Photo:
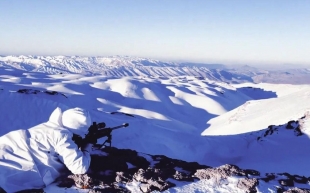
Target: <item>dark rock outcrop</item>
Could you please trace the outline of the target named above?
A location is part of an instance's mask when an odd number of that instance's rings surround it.
[[[257,188],[261,181],[265,183],[270,183],[273,188],[276,192],[308,192],[308,189],[301,189],[294,187],[295,183],[302,184],[307,184],[310,179],[304,176],[294,175],[287,173],[272,173],[260,174],[260,172],[252,169],[242,169],[235,165],[228,164],[214,168],[194,162],[187,162],[180,160],[172,159],[162,155],[152,155],[140,153],[127,149],[119,149],[111,147],[106,147],[100,151],[100,154],[92,155],[92,160],[90,169],[88,173],[83,175],[68,175],[64,178],[58,180],[58,186],[70,188],[74,185],[79,188],[89,188],[91,193],[112,192],[122,192],[126,193],[131,192],[119,184],[126,184],[132,182],[138,182],[140,191],[146,193],[157,191],[161,192],[175,186],[170,179],[178,181],[193,182],[199,180],[211,180],[218,185],[222,185],[223,182],[228,183],[227,179],[231,177],[239,178],[235,186],[241,191],[251,193],[257,192]]]
[[[310,193],[310,189],[306,189],[298,188],[294,187],[294,188],[288,190],[283,193]]]
[[[18,93],[29,94],[40,94],[42,93],[50,95],[61,95],[67,98],[67,96],[61,93],[54,91],[48,91],[50,90],[43,91],[32,89],[20,89],[16,92]]]
[[[199,180],[210,180],[218,185],[228,185],[225,183],[230,183],[229,178],[233,177],[239,179],[235,182],[235,187],[241,192],[252,193],[257,192],[260,182],[264,184],[269,183],[271,188],[276,192],[299,193],[310,193],[309,189],[293,187],[297,184],[308,184],[310,178],[304,176],[294,175],[287,173],[272,173],[262,174],[258,171],[251,169],[242,169],[235,165],[228,164],[214,168],[194,162],[187,162],[180,160],[172,159],[162,155],[152,155],[140,153],[127,149],[119,149],[111,147],[106,147],[98,151],[101,153],[92,155],[92,160],[89,172],[87,174],[79,175],[68,174],[61,178],[57,181],[59,187],[68,188],[75,186],[76,188],[88,189],[90,193],[95,193],[120,192],[127,193],[131,192],[123,185],[133,182],[137,182],[140,192],[147,193],[155,191],[161,192],[176,186],[173,182],[177,181],[192,182]],[[41,190],[25,190],[24,193],[36,192],[39,193],[45,191]]]
[[[243,190],[247,193],[252,193],[257,192],[256,188],[259,183],[258,179],[255,178],[251,179],[247,178],[243,178],[238,181],[237,187]]]
[[[284,131],[285,130],[291,130],[293,135],[298,136],[296,137],[302,136],[304,135],[303,130],[303,123],[310,115],[308,114],[306,114],[306,115],[297,120],[292,120],[287,122],[287,124],[283,125],[277,125],[279,126],[273,125],[269,125],[268,128],[257,132],[252,132],[259,135],[256,138],[257,141],[264,141],[264,138],[268,137],[275,134],[279,134],[279,133]]]
[[[172,159],[162,155],[149,155],[126,149],[119,149],[111,147],[105,147],[100,155],[92,155],[91,167],[88,174],[80,175],[68,175],[66,179],[59,180],[59,186],[66,187],[70,187],[74,185],[77,187],[91,189],[90,192],[94,193],[105,192],[131,192],[119,184],[125,184],[131,182],[139,182],[139,188],[141,192],[148,193],[154,191],[163,191],[175,186],[169,179],[180,181],[193,182],[196,180],[211,180],[219,185],[230,177],[237,177],[238,179],[236,186],[240,191],[250,193],[257,192],[257,188],[261,181],[272,184],[273,188],[278,192],[307,192],[307,189],[301,189],[294,187],[295,183],[299,183],[307,184],[309,180],[306,176],[293,175],[286,173],[274,173],[260,174],[260,172],[252,169],[242,169],[235,165],[228,164],[218,167],[213,168],[205,165],[201,165],[195,162],[187,162],[180,160]]]

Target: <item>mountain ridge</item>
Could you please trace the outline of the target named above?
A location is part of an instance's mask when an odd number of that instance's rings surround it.
[[[51,56],[19,55],[10,55],[8,56],[0,56],[0,67],[11,69],[16,69],[29,72],[39,72],[51,74],[63,74],[74,73],[88,75],[101,75],[117,77],[134,76],[161,77],[192,76],[230,83],[243,83],[247,82],[258,83],[264,82],[269,83],[303,84],[310,84],[310,72],[309,68],[291,65],[292,66],[283,66],[271,65],[270,67],[262,66],[256,67],[248,65],[231,65],[188,62],[172,62],[140,57],[120,56],[99,56],[95,57],[87,56]]]
[[[135,57],[123,56],[95,57],[67,56],[0,56],[0,67],[16,69],[33,72],[42,72],[50,74],[75,73],[90,75],[102,75],[118,77],[131,76],[147,76],[162,77],[185,76],[193,76],[228,82],[246,82],[251,81],[251,78],[247,75],[240,76],[240,73],[229,72],[225,70],[224,65],[219,65],[217,66],[220,68],[215,68],[217,65],[207,64],[186,63],[166,62],[151,59]]]

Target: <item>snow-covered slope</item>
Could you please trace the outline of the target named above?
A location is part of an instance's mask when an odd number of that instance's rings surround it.
[[[290,120],[295,120],[303,116],[306,112],[310,110],[310,85],[304,85],[295,86],[291,85],[282,85],[260,84],[249,86],[251,84],[245,84],[247,87],[236,89],[242,92],[253,98],[258,97],[255,99],[260,99],[262,100],[248,101],[235,109],[213,119],[208,122],[210,125],[201,135],[228,135],[237,134],[260,130],[270,125],[278,125],[283,124]],[[237,85],[240,87],[243,85]],[[265,90],[260,88],[265,88]]]
[[[309,132],[310,92],[310,85],[284,85],[262,84],[243,84],[241,85],[236,85],[238,91],[245,93],[251,96],[257,97],[258,100],[250,100],[235,109],[214,118],[208,121],[209,126],[202,132],[202,136],[206,136],[214,151],[211,154],[214,159],[208,164],[215,165],[222,163],[227,163],[236,164],[241,167],[254,168],[266,172],[278,172],[282,171],[293,172],[305,175],[310,175],[310,171],[305,169],[310,161],[308,158],[310,153],[309,148],[310,142],[309,138],[310,134]]]
[[[298,119],[289,121],[286,123],[279,125],[270,125],[265,128],[260,130],[236,135],[206,136],[208,140],[208,148],[210,144],[213,151],[209,150],[206,156],[212,157],[212,160],[205,161],[214,166],[221,165],[225,163],[235,164],[243,168],[254,168],[261,172],[269,173],[272,172],[276,173],[285,171],[285,172],[308,176],[310,175],[310,173],[308,169],[310,160],[308,155],[310,154],[309,146],[310,142],[309,111],[306,114]]]
[[[24,73],[17,76],[15,71],[6,71],[6,75],[0,75],[1,85],[0,97],[4,104],[0,106],[0,113],[4,115],[0,117],[0,134],[4,134],[10,130],[26,128],[47,120],[51,112],[58,106],[64,109],[77,106],[85,108],[90,111],[94,121],[100,122],[105,121],[109,127],[125,122],[129,122],[131,126],[125,129],[115,131],[114,140],[115,146],[121,148],[130,148],[142,152],[153,154],[165,154],[171,157],[193,161],[202,155],[197,150],[197,143],[203,144],[205,139],[199,136],[204,129],[208,120],[235,108],[242,104],[251,98],[240,92],[228,84],[206,80],[200,80],[194,77],[184,77],[157,79],[153,78],[133,77],[116,78],[103,76],[89,76],[65,74],[57,75],[51,75],[36,73]],[[21,89],[35,89],[25,93],[16,92]],[[45,92],[49,90],[59,92],[55,96]],[[184,150],[179,152],[180,146]],[[33,91],[38,89],[40,92]]]

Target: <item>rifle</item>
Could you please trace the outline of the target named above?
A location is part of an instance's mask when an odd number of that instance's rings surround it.
[[[77,144],[79,148],[84,146],[89,143],[90,143],[99,148],[99,149],[103,147],[107,143],[109,143],[110,148],[111,147],[112,139],[112,131],[117,129],[129,126],[128,122],[121,125],[110,128],[105,128],[106,124],[103,122],[97,124],[96,122],[92,122],[94,123],[88,128],[88,132],[85,136],[85,138],[82,138],[81,136],[74,134],[72,140]],[[97,140],[103,137],[107,137],[107,138],[103,144],[97,144]]]

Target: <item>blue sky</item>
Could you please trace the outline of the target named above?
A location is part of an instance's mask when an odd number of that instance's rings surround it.
[[[94,56],[126,55],[152,58],[163,60],[234,64],[310,64],[310,0],[304,0],[206,0],[78,0],[54,0],[50,1],[34,0],[0,0],[0,55],[71,55]]]

